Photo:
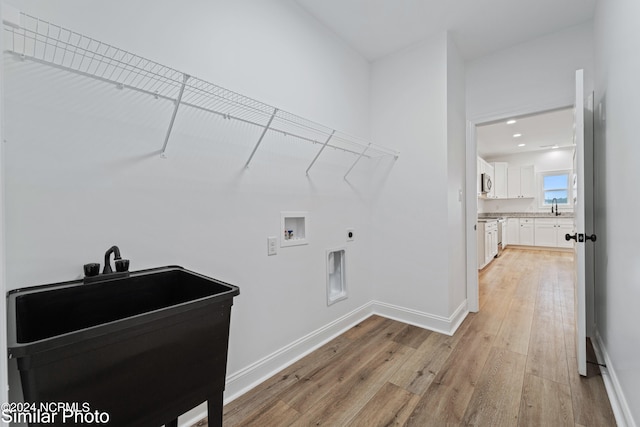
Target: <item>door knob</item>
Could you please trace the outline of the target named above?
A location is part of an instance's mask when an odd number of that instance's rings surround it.
[[[598,237],[594,234],[590,235],[582,234],[575,233],[574,235],[566,234],[565,235],[565,240],[568,241],[572,239],[577,242],[585,242],[586,240],[590,240],[594,243]]]

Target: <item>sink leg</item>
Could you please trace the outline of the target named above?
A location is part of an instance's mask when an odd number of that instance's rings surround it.
[[[178,427],[178,420],[177,418],[170,421],[170,422],[165,425],[165,427]]]
[[[222,427],[223,423],[223,391],[221,391],[212,396],[207,400],[208,420],[208,427]]]

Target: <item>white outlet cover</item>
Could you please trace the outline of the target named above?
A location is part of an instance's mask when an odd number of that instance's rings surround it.
[[[354,241],[355,237],[355,230],[352,228],[348,228],[346,231],[346,240],[349,241]]]
[[[268,256],[276,255],[277,253],[277,238],[275,237],[268,237]]]

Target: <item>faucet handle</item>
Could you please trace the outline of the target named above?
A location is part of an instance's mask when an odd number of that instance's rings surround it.
[[[129,265],[130,263],[128,259],[117,259],[119,260],[115,260],[115,264],[116,272],[127,272],[129,269]]]
[[[84,265],[84,273],[86,277],[90,277],[97,276],[100,272],[100,264],[98,263],[89,263]]]

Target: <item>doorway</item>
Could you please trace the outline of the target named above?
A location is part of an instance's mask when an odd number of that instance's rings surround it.
[[[479,309],[478,268],[490,264],[493,254],[481,254],[486,234],[483,226],[478,221],[478,217],[507,218],[505,224],[502,244],[507,250],[513,245],[528,247],[563,246],[559,239],[571,226],[570,180],[573,154],[573,106],[562,105],[498,115],[468,122],[467,137],[467,251],[467,299],[469,311],[476,313]],[[532,218],[550,213],[553,208],[553,217],[540,221],[539,246],[535,245],[535,225]],[[523,233],[517,233],[514,223],[528,215],[532,219],[529,224],[523,219]],[[492,179],[492,189],[482,188],[482,172]],[[523,234],[523,239],[515,238],[517,234]],[[506,186],[510,178],[512,186]],[[483,256],[487,263],[482,265]],[[550,223],[543,227],[545,221]],[[509,239],[509,229],[512,235]]]

